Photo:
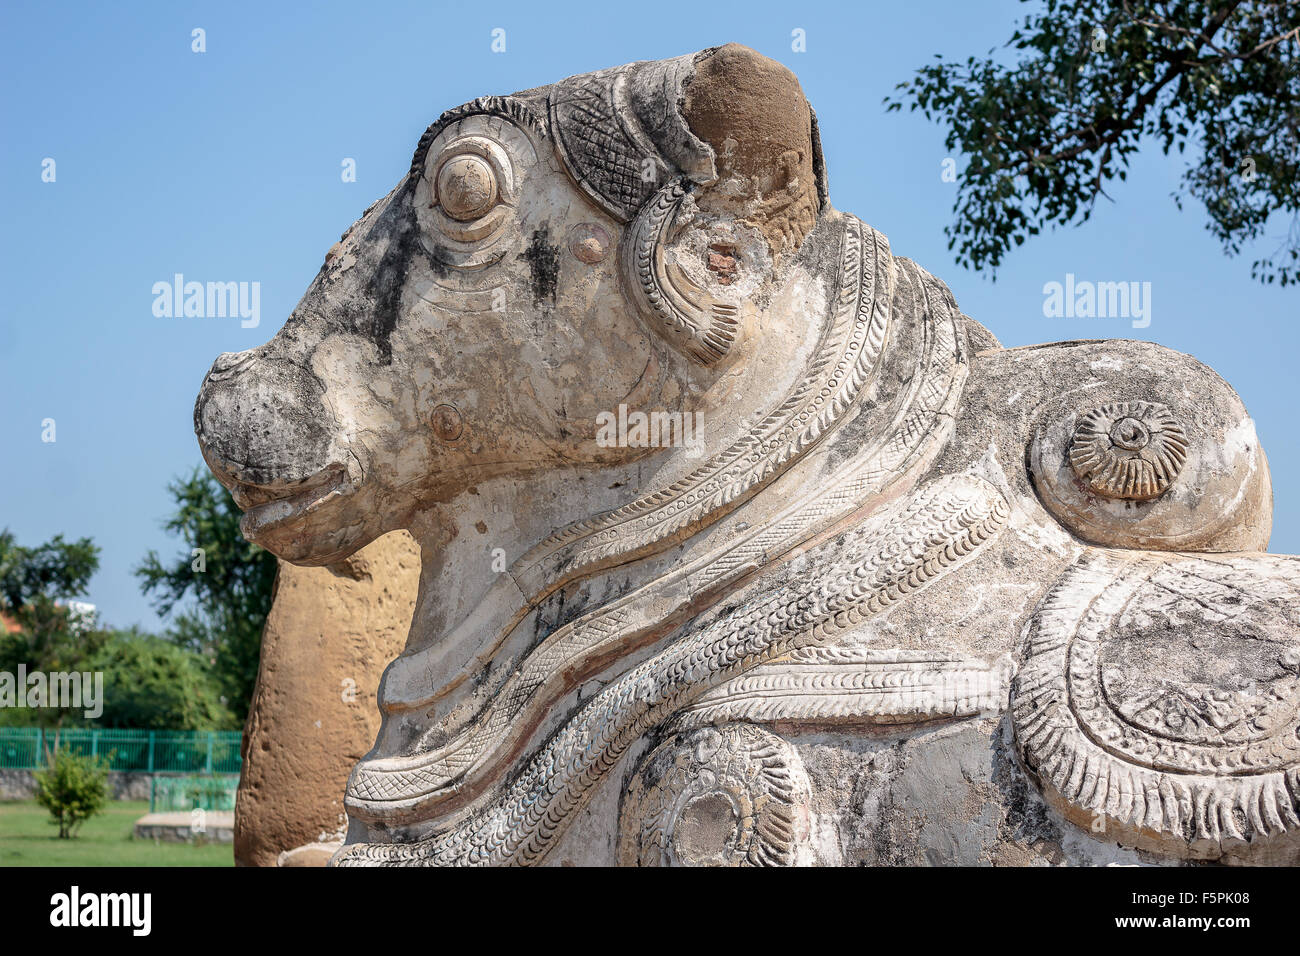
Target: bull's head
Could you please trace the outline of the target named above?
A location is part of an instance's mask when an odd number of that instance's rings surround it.
[[[442,115],[420,138],[408,175],[347,230],[277,337],[259,348],[218,358],[196,402],[195,423],[204,458],[244,510],[244,534],[290,562],[330,564],[486,479],[559,467],[626,463],[648,454],[647,448],[598,441],[596,417],[623,404],[642,409],[708,405],[761,380],[762,370],[730,372],[761,333],[752,304],[777,294],[825,200],[814,120],[792,73],[742,47],[728,46],[700,54],[584,75],[515,95],[479,99]]]

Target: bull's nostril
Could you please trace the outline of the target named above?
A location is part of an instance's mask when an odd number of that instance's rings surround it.
[[[320,380],[309,370],[296,363],[260,352],[222,356],[203,384],[196,405],[195,427],[204,455],[213,471],[239,483],[258,485],[289,485],[309,479],[330,463],[333,422],[326,405]]]

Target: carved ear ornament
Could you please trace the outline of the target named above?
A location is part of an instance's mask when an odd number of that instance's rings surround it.
[[[715,297],[692,280],[665,255],[665,246],[672,235],[677,214],[693,185],[681,177],[669,184],[643,206],[625,233],[620,255],[620,264],[629,297],[657,333],[700,364],[711,366],[727,356],[739,335],[738,306]]]

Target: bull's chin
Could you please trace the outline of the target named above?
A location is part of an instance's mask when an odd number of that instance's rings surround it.
[[[272,532],[262,532],[255,537],[244,534],[247,539],[293,565],[310,567],[331,565],[349,558],[380,535],[362,526],[353,526],[342,531],[321,535],[314,529],[279,528]]]
[[[347,522],[343,513],[352,500],[355,489],[347,480],[346,474],[340,471],[327,482],[300,493],[253,506],[246,511],[240,522],[240,529],[245,538],[291,563],[312,566],[327,565],[348,557],[378,536],[367,527],[368,522]]]
[[[290,540],[258,540],[254,542],[288,563],[304,567],[319,567],[333,565],[350,557],[379,536],[372,534],[357,534],[354,540],[343,540],[337,543],[324,544],[320,542],[298,538]]]

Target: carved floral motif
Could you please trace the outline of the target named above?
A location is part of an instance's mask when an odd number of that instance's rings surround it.
[[[1177,477],[1187,457],[1188,439],[1181,425],[1164,405],[1146,402],[1119,402],[1105,405],[1081,415],[1070,445],[1069,460],[1074,473],[1096,493],[1107,498],[1139,501],[1152,499],[1164,493]]]

